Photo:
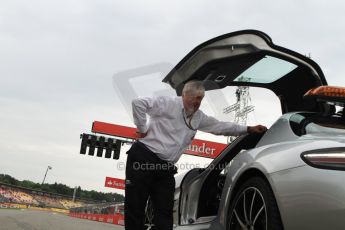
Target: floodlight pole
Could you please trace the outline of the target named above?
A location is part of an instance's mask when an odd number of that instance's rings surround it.
[[[41,186],[44,184],[48,170],[51,170],[53,168],[50,166],[48,166],[44,176],[44,178],[41,184]]]

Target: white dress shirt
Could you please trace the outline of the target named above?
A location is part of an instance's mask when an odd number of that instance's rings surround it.
[[[132,103],[133,114],[134,122],[139,132],[148,134],[139,140],[144,144],[161,159],[170,162],[176,163],[186,148],[191,142],[196,134],[196,130],[200,130],[206,132],[218,135],[233,136],[244,134],[247,132],[247,126],[245,126],[230,122],[225,122],[219,121],[213,117],[205,115],[201,110],[198,110],[188,119],[184,111],[182,97],[168,97],[162,96],[160,97],[145,97],[134,99]],[[149,115],[149,119],[147,119],[147,115]]]

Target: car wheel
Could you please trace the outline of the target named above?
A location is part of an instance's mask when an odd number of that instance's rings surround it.
[[[272,191],[269,185],[263,178],[259,177],[253,177],[248,180],[238,189],[234,198],[230,206],[229,213],[229,217],[227,227],[228,230],[237,230],[235,229],[250,230],[258,229],[267,230],[281,230],[283,229],[281,220],[278,208]]]
[[[144,229],[147,230],[152,230],[156,229],[154,227],[153,221],[154,215],[153,205],[151,199],[149,198],[147,202],[147,204],[145,208],[145,216]]]

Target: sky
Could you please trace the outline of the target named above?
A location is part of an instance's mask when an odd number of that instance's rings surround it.
[[[0,167],[0,173],[10,175],[20,180],[30,180],[41,183],[48,165],[53,167],[47,174],[46,183],[63,183],[72,187],[81,185],[82,189],[124,193],[121,191],[104,187],[105,176],[124,178],[125,151],[129,146],[124,145],[119,161],[79,155],[81,133],[90,133],[92,122],[96,120],[123,125],[134,126],[128,105],[130,98],[119,89],[118,78],[134,75],[129,84],[138,96],[149,94],[153,91],[164,89],[164,93],[173,95],[174,91],[160,81],[167,72],[191,50],[199,44],[216,36],[239,30],[248,29],[260,30],[270,35],[274,43],[309,56],[321,66],[329,85],[345,85],[343,59],[345,35],[345,3],[341,1],[328,2],[316,0],[299,1],[295,0],[227,1],[195,1],[170,0],[164,1],[71,0],[50,1],[36,0],[27,1],[3,0],[0,4]],[[184,155],[181,161],[205,164],[210,160]],[[257,120],[262,117],[259,113]]]

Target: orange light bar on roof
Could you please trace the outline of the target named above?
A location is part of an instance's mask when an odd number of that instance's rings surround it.
[[[309,90],[308,92],[303,95],[305,96],[322,96],[339,97],[345,97],[345,87],[329,86],[319,86],[319,87]]]

